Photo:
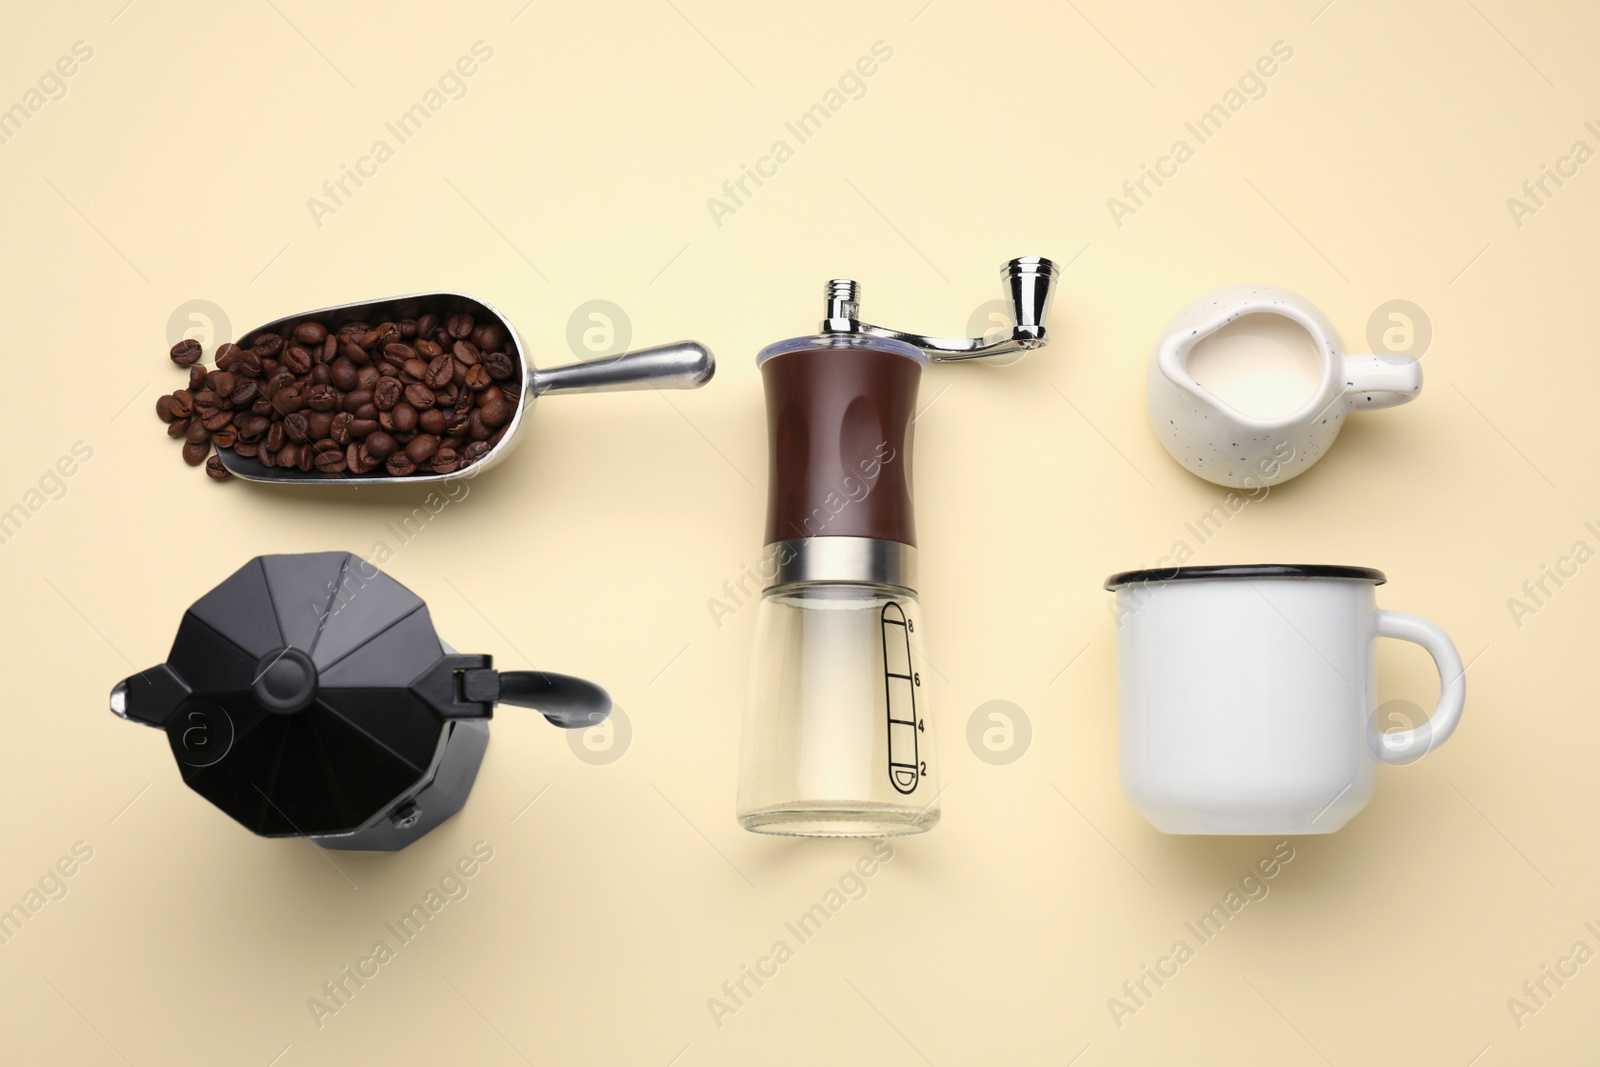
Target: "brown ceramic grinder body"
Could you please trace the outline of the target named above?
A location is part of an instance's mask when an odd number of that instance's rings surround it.
[[[815,537],[863,537],[916,546],[911,481],[912,423],[922,365],[905,346],[878,343],[831,346],[820,344],[774,355],[762,362],[767,407],[770,463],[765,544]]]

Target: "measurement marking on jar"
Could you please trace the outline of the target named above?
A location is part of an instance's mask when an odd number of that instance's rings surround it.
[[[912,670],[909,637],[913,625],[899,604],[891,602],[884,606],[880,615],[883,646],[888,740],[887,752],[889,777],[892,785],[900,794],[909,794],[915,791],[926,768],[920,759],[918,734],[925,728],[917,716],[915,690],[920,684],[919,674]]]

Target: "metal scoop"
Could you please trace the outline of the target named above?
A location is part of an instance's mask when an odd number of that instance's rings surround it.
[[[301,321],[320,321],[331,333],[351,322],[383,323],[418,317],[424,307],[446,313],[470,313],[477,322],[493,322],[505,331],[512,355],[520,362],[522,400],[498,443],[480,461],[452,474],[423,472],[396,478],[379,472],[368,475],[336,475],[263,465],[257,458],[240,456],[227,447],[217,451],[225,468],[234,476],[253,481],[304,484],[351,485],[430,483],[475,476],[504,458],[519,438],[534,400],[549,392],[587,393],[650,389],[695,389],[710,381],[716,369],[713,354],[698,342],[684,341],[542,370],[534,367],[513,324],[493,306],[472,296],[450,292],[433,292],[357,302],[282,317],[240,334],[241,342]]]

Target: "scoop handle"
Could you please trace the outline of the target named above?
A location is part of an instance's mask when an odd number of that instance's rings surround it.
[[[558,392],[576,392],[589,393],[648,389],[691,389],[700,387],[710,380],[715,370],[714,355],[699,342],[686,340],[670,344],[585,361],[555,368],[533,370],[533,392],[537,395]]]
[[[549,672],[533,671],[516,671],[499,673],[499,702],[536,709],[552,724],[568,729],[584,729],[600,723],[610,714],[612,703],[610,697],[601,687],[583,679]]]

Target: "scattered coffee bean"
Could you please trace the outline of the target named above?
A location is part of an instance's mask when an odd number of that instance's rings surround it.
[[[179,366],[191,366],[200,360],[203,354],[203,348],[197,340],[186,338],[173,346],[169,354],[172,361]]]
[[[215,480],[220,481],[228,480],[232,476],[223,463],[220,455],[211,455],[205,462],[207,475]]]
[[[192,441],[186,441],[182,449],[182,455],[185,462],[192,466],[197,466],[205,462],[210,452],[210,442],[197,443]]]

